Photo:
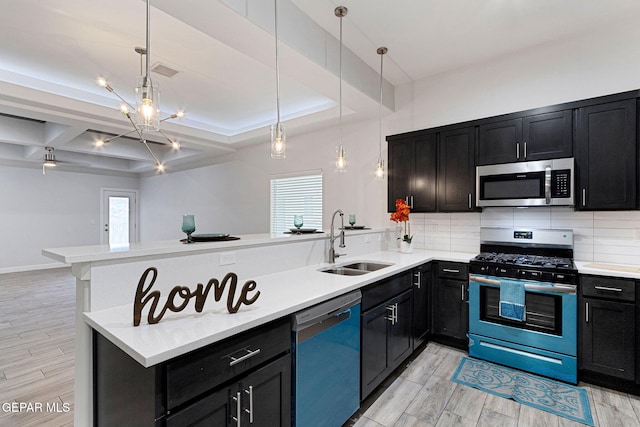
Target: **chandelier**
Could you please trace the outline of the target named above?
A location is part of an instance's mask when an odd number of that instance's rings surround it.
[[[134,129],[107,139],[99,139],[94,142],[95,147],[101,147],[105,144],[115,139],[135,132],[139,140],[145,147],[154,161],[158,171],[164,171],[164,165],[152,151],[145,136],[146,132],[154,131],[160,133],[174,149],[179,149],[180,145],[178,141],[171,138],[160,129],[160,123],[167,120],[184,117],[184,112],[180,110],[164,119],[160,119],[159,92],[159,86],[153,83],[150,74],[150,0],[146,0],[146,48],[135,47],[135,51],[140,55],[141,65],[141,74],[143,74],[142,65],[142,57],[145,56],[146,66],[144,74],[137,78],[137,85],[135,89],[136,101],[135,106],[131,105],[110,86],[105,78],[101,76],[97,77],[96,83],[114,95],[121,101],[120,110]]]

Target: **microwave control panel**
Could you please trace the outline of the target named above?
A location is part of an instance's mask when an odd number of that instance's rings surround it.
[[[551,173],[551,198],[567,198],[571,197],[571,182],[570,177],[571,171],[567,169],[568,170],[553,170]]]

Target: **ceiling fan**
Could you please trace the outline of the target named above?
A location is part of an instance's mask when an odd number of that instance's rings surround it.
[[[43,175],[46,174],[46,170],[52,168],[56,167],[58,163],[70,163],[56,159],[54,152],[54,147],[48,146],[43,147],[46,151],[43,157],[42,169]]]

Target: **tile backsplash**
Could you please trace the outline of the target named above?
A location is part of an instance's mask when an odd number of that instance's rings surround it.
[[[480,227],[536,228],[569,229],[574,230],[574,254],[576,260],[624,264],[640,264],[640,211],[601,211],[591,212],[575,211],[571,208],[555,208],[537,207],[535,208],[486,208],[480,213],[457,213],[411,214],[411,230],[414,235],[416,248],[477,253],[480,247],[479,234]]]

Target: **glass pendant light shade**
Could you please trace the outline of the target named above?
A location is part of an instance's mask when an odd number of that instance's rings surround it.
[[[284,126],[279,122],[271,126],[271,158],[278,159],[282,159],[286,158],[286,138]]]
[[[140,76],[137,80],[137,85],[135,90],[136,96],[136,127],[141,130],[146,131],[158,131],[160,128],[160,120],[159,95],[158,86],[151,83],[151,79],[146,76]]]
[[[384,178],[384,161],[380,158],[377,163],[375,171],[375,177],[379,180],[383,180]]]
[[[337,173],[342,173],[346,172],[347,163],[346,161],[345,150],[344,148],[341,144],[337,149],[337,156],[335,164],[336,169],[335,169]]]

